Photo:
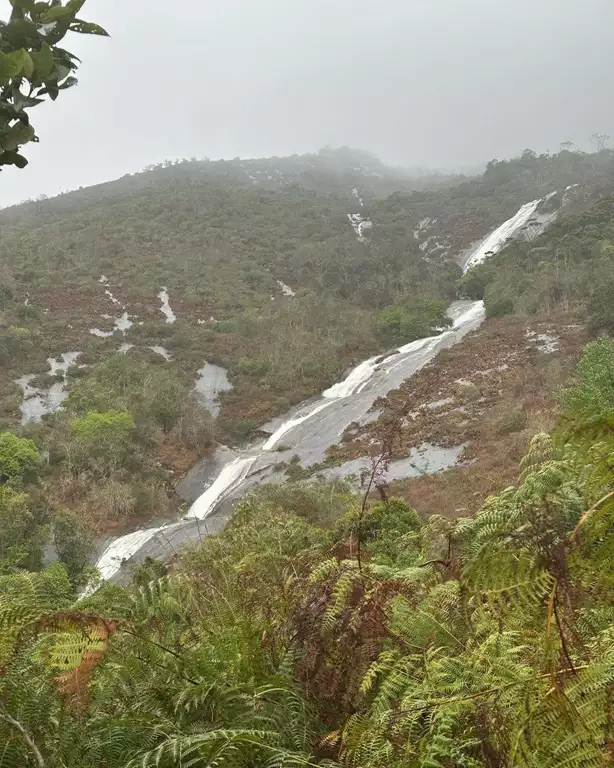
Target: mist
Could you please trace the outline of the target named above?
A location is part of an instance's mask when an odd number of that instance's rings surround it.
[[[78,87],[62,93],[57,102],[38,106],[30,114],[41,143],[23,148],[31,164],[23,171],[12,168],[1,172],[0,205],[115,178],[166,158],[198,157],[223,158],[280,155],[315,151],[323,145],[348,145],[370,150],[390,164],[450,170],[463,169],[531,149],[556,151],[564,140],[583,146],[594,131],[614,135],[614,105],[605,81],[614,66],[611,30],[614,25],[614,4],[609,0],[382,0],[376,3],[365,0],[186,0],[174,3],[157,0],[88,0],[80,15],[105,26],[111,39],[72,35],[63,44],[82,58]]]

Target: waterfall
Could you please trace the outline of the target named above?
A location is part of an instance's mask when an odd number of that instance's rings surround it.
[[[311,425],[318,421],[312,418],[329,407],[331,411],[330,418],[342,416],[344,428],[353,420],[352,409],[345,406],[362,399],[367,410],[374,399],[385,394],[400,383],[399,376],[408,377],[434,357],[441,348],[459,342],[465,333],[480,325],[484,317],[483,301],[468,303],[458,302],[449,313],[453,320],[453,326],[436,336],[411,342],[385,357],[372,357],[358,364],[344,379],[323,392],[320,400],[296,410],[279,426],[262,446],[253,446],[223,466],[213,483],[195,500],[185,518],[186,526],[190,521],[206,519],[223,500],[230,498],[239,490],[256,462],[267,460],[267,466],[275,464],[274,448],[280,444],[281,439],[302,424]],[[502,249],[508,240],[522,229],[538,208],[541,200],[535,200],[521,207],[515,215],[495,230],[470,253],[464,262],[464,271]],[[122,563],[135,555],[163,529],[158,527],[134,532],[113,541],[104,552],[96,564],[103,579],[107,580],[116,574]],[[161,297],[168,323],[172,321],[165,309],[174,315],[168,306],[168,295],[163,288],[165,295]],[[378,378],[375,385],[370,384],[376,373]],[[367,396],[365,389],[368,384],[371,388]],[[305,439],[304,433],[300,433],[300,438]]]

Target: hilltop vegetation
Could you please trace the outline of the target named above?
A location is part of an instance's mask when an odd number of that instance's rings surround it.
[[[419,190],[410,195],[396,194],[374,203],[373,218],[378,224],[378,237],[383,239],[403,237],[408,241],[412,239],[416,223],[427,218],[430,220],[428,233],[433,239],[432,248],[435,255],[452,252],[458,255],[472,243],[480,240],[490,231],[515,214],[522,204],[558,192],[559,204],[568,186],[579,185],[580,189],[570,191],[570,204],[585,206],[611,188],[614,178],[614,151],[606,150],[593,154],[564,150],[557,154],[538,154],[526,149],[519,158],[489,162],[483,175],[472,178],[457,179],[443,190]],[[443,246],[439,249],[435,247],[437,241]]]
[[[146,172],[127,185],[121,180],[98,195],[88,190],[63,197],[4,212],[0,250],[3,274],[2,306],[5,348],[10,349],[18,327],[22,351],[18,357],[4,355],[8,378],[34,370],[47,355],[78,348],[95,360],[109,350],[112,343],[91,337],[88,328],[114,329],[105,315],[121,313],[105,293],[107,286],[137,324],[126,332],[126,341],[140,345],[164,345],[185,373],[194,375],[207,359],[228,366],[235,389],[222,409],[222,436],[234,435],[233,420],[259,427],[258,422],[331,383],[349,363],[377,347],[376,317],[380,309],[392,303],[453,298],[455,270],[444,264],[426,264],[419,249],[395,250],[358,241],[346,215],[361,208],[351,185],[359,175],[367,186],[382,179],[347,169],[348,181],[337,167],[345,157],[332,154],[309,174],[301,173],[301,181],[316,180],[315,189],[292,184],[271,189],[241,184],[222,175],[200,173],[207,163],[192,163]],[[159,310],[158,291],[166,285],[178,323],[168,325]],[[298,294],[292,299],[280,290],[279,280]],[[98,283],[102,274],[108,279],[108,286]]]
[[[206,359],[227,366],[235,390],[223,396],[218,435],[226,440],[246,435],[269,417],[334,382],[351,363],[397,339],[410,340],[441,325],[432,304],[454,298],[460,273],[456,260],[465,248],[514,213],[522,203],[573,183],[583,183],[573,198],[582,203],[601,192],[610,180],[614,161],[609,150],[594,155],[565,151],[553,156],[537,156],[528,151],[513,161],[490,163],[484,175],[474,179],[430,178],[410,179],[365,153],[345,149],[298,157],[257,161],[189,161],[154,169],[110,183],[1,211],[0,371],[7,393],[10,380],[26,373],[44,373],[46,357],[81,349],[84,362],[104,359],[125,341],[139,347],[163,345],[172,355],[171,365],[193,378]],[[107,340],[91,336],[90,327],[112,332],[121,308],[135,325]],[[177,322],[169,325],[159,309],[158,292],[166,285]],[[348,220],[347,213],[357,213],[374,224],[361,242]],[[3,402],[4,426],[15,426],[15,390]],[[285,295],[279,283],[289,286],[296,296]]]

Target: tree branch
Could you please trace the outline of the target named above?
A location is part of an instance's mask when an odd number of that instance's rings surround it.
[[[31,751],[34,755],[38,768],[46,768],[46,763],[40,751],[24,727],[16,720],[6,713],[0,712],[0,718],[6,722],[12,727],[19,732]]]
[[[580,529],[595,510],[608,500],[614,496],[614,491],[611,491],[594,504],[581,518],[576,527],[569,538],[569,542],[570,544],[575,542],[579,534]]]

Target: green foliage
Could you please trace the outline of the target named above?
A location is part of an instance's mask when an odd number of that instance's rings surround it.
[[[91,446],[99,446],[103,449],[113,448],[117,446],[120,451],[129,444],[135,424],[130,414],[122,411],[111,411],[103,413],[90,411],[83,417],[75,419],[71,422],[71,428],[78,439]]]
[[[37,568],[40,564],[43,550],[49,530],[44,524],[44,517],[36,510],[28,494],[16,490],[8,485],[0,486],[0,529],[2,533],[0,540],[0,574],[17,567],[24,567]]]
[[[70,0],[63,4],[58,0],[38,2],[31,0],[11,0],[12,12],[8,22],[0,22],[1,37],[0,48],[0,83],[2,90],[0,101],[0,165],[14,165],[22,169],[29,162],[18,152],[21,146],[37,139],[29,118],[28,110],[49,98],[55,101],[61,91],[68,89],[78,82],[73,74],[78,67],[78,58],[58,45],[69,31],[99,35],[107,34],[101,27],[76,17],[85,0]]]
[[[486,288],[496,275],[496,269],[488,258],[486,261],[481,264],[471,267],[458,282],[458,288],[461,294],[472,300],[484,300]]]
[[[614,334],[614,277],[605,275],[593,286],[593,290],[588,302],[589,322],[589,330],[595,335],[602,332],[610,334]],[[609,249],[613,248],[610,244]]]
[[[345,483],[339,482],[331,484],[322,482],[294,482],[290,484],[270,485],[261,487],[255,495],[255,501],[265,509],[278,515],[291,514],[321,528],[331,528],[341,518],[350,513],[354,509],[355,501],[354,495]]]
[[[500,317],[514,312],[514,301],[513,294],[509,287],[504,287],[499,284],[486,285],[483,296],[487,317]]]
[[[96,368],[91,376],[76,383],[73,387],[66,405],[71,411],[81,413],[91,410],[102,411],[122,410],[130,413],[141,431],[151,428],[148,423],[168,431],[181,415],[182,398],[188,396],[188,389],[184,381],[176,372],[119,354],[112,357]]]
[[[40,463],[40,457],[36,445],[32,440],[17,437],[12,432],[4,431],[0,433],[0,482],[18,483]]]
[[[589,420],[605,421],[614,419],[614,339],[605,336],[586,345],[578,365],[574,384],[562,392],[560,397],[571,418],[585,422]]]
[[[73,513],[65,511],[54,516],[53,527],[53,540],[58,557],[64,565],[72,583],[78,586],[85,586],[87,579],[84,573],[87,569],[94,551],[92,539],[83,520]]]
[[[81,614],[67,611],[70,593],[66,573],[52,589],[47,573],[0,578],[0,646],[9,660],[2,697],[6,709],[50,763],[70,766],[209,765],[225,766],[335,764],[353,768],[420,766],[593,766],[607,765],[614,728],[609,704],[614,683],[614,645],[612,605],[614,493],[611,432],[604,432],[598,445],[579,439],[537,435],[523,464],[519,485],[489,498],[475,518],[448,521],[436,516],[424,523],[404,501],[392,498],[366,507],[348,491],[320,484],[265,489],[240,504],[227,529],[187,552],[169,569],[153,561],[138,569],[133,588],[110,585],[80,603]],[[328,525],[336,514],[339,523],[333,532],[314,527],[291,512]],[[27,741],[16,739],[17,755],[27,760]],[[357,560],[357,522],[360,528],[362,557]]]
[[[599,200],[580,215],[564,214],[535,240],[513,242],[499,254],[469,271],[460,283],[460,287],[470,295],[471,291],[482,292],[489,317],[513,313],[533,313],[551,310],[558,306],[568,309],[579,305],[587,308],[591,329],[594,333],[611,330],[612,276],[614,268],[614,198],[610,195]],[[611,191],[611,181],[607,188]]]
[[[445,303],[433,299],[407,309],[401,306],[389,306],[384,308],[378,316],[377,327],[380,332],[394,342],[405,343],[437,334],[440,328],[453,324],[446,312]]]
[[[121,464],[133,447],[132,442],[136,426],[130,414],[124,411],[111,411],[105,412],[89,411],[82,417],[72,420],[70,427],[75,439],[69,449],[71,454],[71,463],[76,467],[88,467],[98,474],[103,475],[109,474]]]

